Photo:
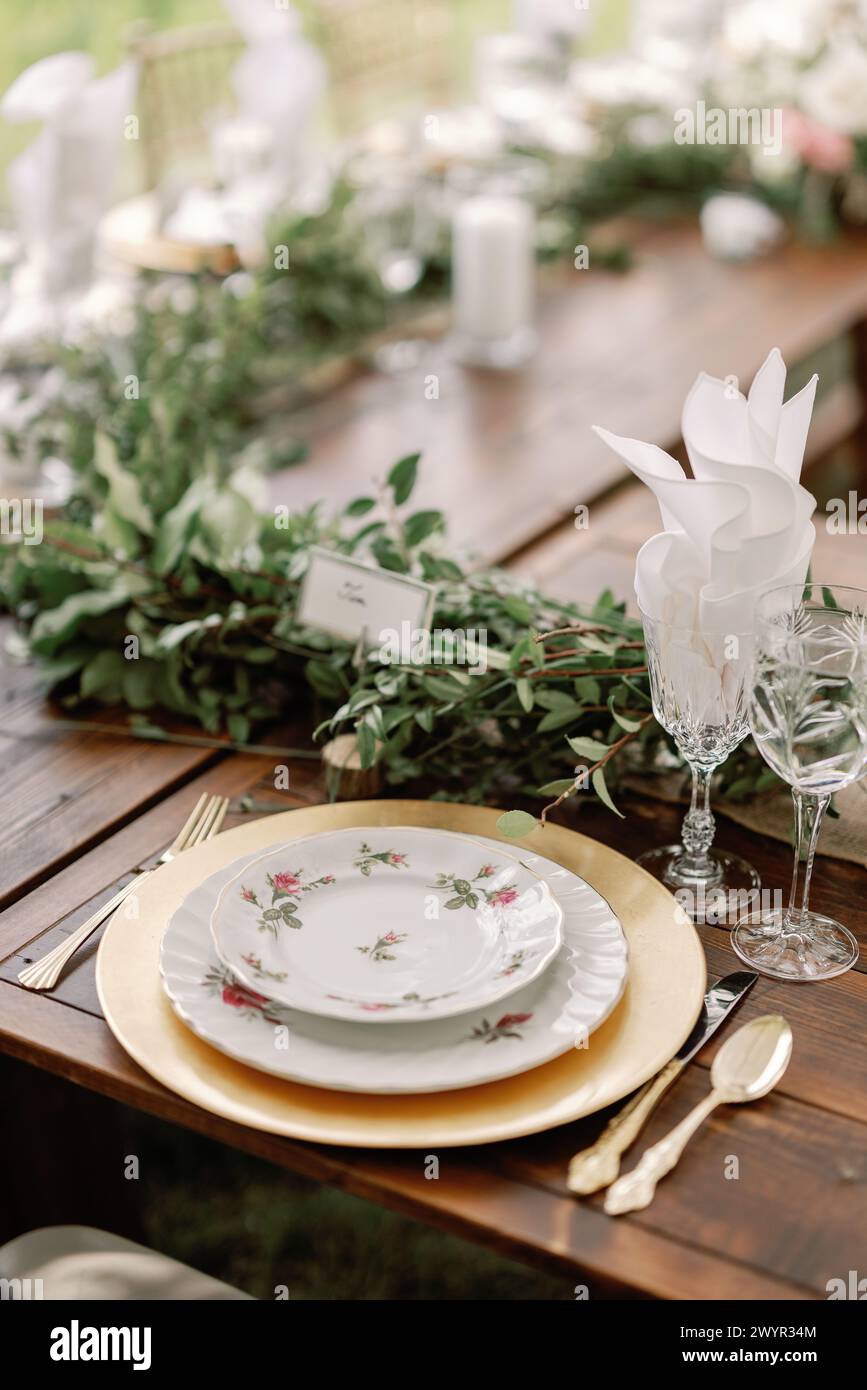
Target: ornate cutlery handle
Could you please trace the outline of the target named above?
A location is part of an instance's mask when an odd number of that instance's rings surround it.
[[[642,1087],[627,1105],[614,1115],[594,1144],[576,1154],[570,1162],[567,1180],[568,1190],[581,1195],[588,1195],[612,1183],[618,1176],[621,1156],[635,1140],[664,1093],[682,1070],[685,1063],[674,1057],[659,1073]]]
[[[67,961],[75,954],[79,947],[109,915],[113,913],[143,880],[149,871],[145,871],[134,878],[55,948],[20,972],[18,980],[28,988],[39,991],[49,990],[54,987]]]
[[[653,1198],[658,1181],[675,1166],[688,1141],[714,1108],[727,1098],[721,1093],[714,1090],[701,1102],[668,1134],[645,1151],[635,1169],[620,1177],[608,1190],[604,1204],[605,1213],[615,1215],[647,1207]]]

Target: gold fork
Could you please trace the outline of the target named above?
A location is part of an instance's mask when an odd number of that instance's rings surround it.
[[[50,990],[56,983],[64,966],[82,944],[96,929],[132,892],[152,870],[142,870],[66,939],[43,957],[27,966],[17,977],[26,988],[39,991]],[[173,842],[159,857],[157,864],[168,863],[185,850],[214,837],[220,829],[229,806],[228,798],[203,793]]]

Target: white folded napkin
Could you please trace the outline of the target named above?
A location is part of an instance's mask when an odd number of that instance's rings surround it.
[[[288,5],[276,7],[272,0],[222,0],[248,46],[233,68],[232,79],[240,116],[265,127],[271,132],[273,167],[282,173],[287,183],[296,183],[306,164],[306,156],[310,149],[310,129],[325,87],[325,67],[321,56],[303,36],[299,15]]]
[[[514,0],[513,7],[514,23],[516,30],[536,34],[543,34],[572,39],[587,30],[591,21],[589,7],[577,4],[575,0]]]
[[[682,414],[682,432],[693,474],[689,479],[680,464],[660,448],[595,427],[596,432],[656,494],[664,530],[647,541],[637,556],[635,586],[640,608],[649,616],[692,631],[724,636],[752,633],[756,599],[768,588],[805,581],[815,537],[811,516],[817,503],[799,482],[817,382],[815,375],[798,394],[783,404],[786,368],[778,348],[772,350],[754,380],[747,399],[741,394],[733,378],[723,381],[701,372],[687,397]]]
[[[66,298],[84,291],[91,281],[97,229],[112,193],[124,132],[124,119],[132,110],[137,73],[134,64],[128,62],[102,78],[93,79],[93,60],[84,54],[71,52],[52,56],[31,66],[11,85],[0,104],[0,115],[13,122],[44,120],[42,131],[9,168],[7,177],[24,257],[13,278],[9,309],[0,334],[3,343],[17,342],[58,329],[62,322]]]

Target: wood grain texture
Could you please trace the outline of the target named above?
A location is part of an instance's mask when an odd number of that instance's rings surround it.
[[[363,374],[291,418],[291,432],[311,442],[309,461],[274,478],[274,500],[298,507],[322,497],[338,504],[369,490],[371,478],[383,477],[391,462],[411,450],[422,449],[426,461],[413,502],[445,510],[452,538],[490,560],[501,561],[628,476],[625,466],[590,430],[595,422],[671,449],[680,445],[680,408],[699,368],[721,376],[734,374],[746,388],[770,347],[777,344],[790,367],[839,334],[850,331],[867,313],[867,261],[863,236],[840,241],[832,251],[792,244],[770,259],[737,267],[709,259],[693,225],[643,229],[638,238],[636,264],[628,274],[558,270],[546,281],[540,304],[540,352],[528,367],[515,375],[468,370],[451,362],[443,345],[434,346],[417,368],[393,378]],[[817,434],[826,450],[835,440],[835,431],[849,432],[858,418],[850,407],[833,411],[838,423]],[[438,397],[432,400],[425,388],[431,375],[437,378]]]
[[[867,1140],[867,1114],[861,1081],[867,1056],[867,979],[856,972],[810,991],[761,980],[743,1007],[742,1019],[779,1008],[790,1017],[797,1037],[794,1061],[772,1102],[718,1121],[698,1138],[671,1190],[664,1187],[650,1212],[613,1224],[594,1202],[578,1206],[565,1191],[567,1157],[594,1137],[606,1117],[600,1115],[534,1138],[471,1155],[472,1169],[485,1175],[483,1193],[499,1195],[489,1204],[468,1181],[434,1184],[423,1179],[420,1156],[364,1156],[321,1149],[305,1158],[310,1147],[255,1135],[198,1111],[159,1087],[128,1059],[100,1020],[90,961],[75,971],[64,995],[42,998],[5,983],[0,986],[0,1038],[5,1051],[72,1081],[355,1192],[474,1238],[552,1271],[569,1267],[613,1293],[686,1297],[679,1244],[690,1246],[715,1296],[745,1297],[820,1296],[836,1261],[853,1258],[867,1178],[862,1158]],[[148,815],[148,834],[135,840],[129,826],[88,857],[126,866],[158,849],[177,818],[178,802],[204,789],[238,793],[261,782],[261,762],[230,758]],[[648,1143],[675,1123],[706,1085],[711,1048],[663,1104],[647,1134]],[[799,1219],[805,1252],[799,1264],[775,1233],[790,1230],[795,1193],[809,1193],[811,1205]],[[704,928],[711,970],[723,973],[737,966],[724,930]],[[744,1164],[742,1179],[730,1184],[721,1174],[722,1160],[732,1153]],[[696,1239],[695,1212],[714,1212],[707,1238]],[[592,830],[601,835],[612,822],[600,812]],[[19,962],[15,956],[1,967],[6,981]],[[536,1245],[529,1245],[526,1224],[532,1211]],[[631,1282],[621,1282],[628,1261],[635,1265]],[[18,926],[27,924],[22,904],[18,910]],[[653,1255],[653,1276],[643,1261]],[[823,1173],[832,1195],[821,1187]],[[545,1208],[544,1192],[555,1204]]]
[[[0,795],[0,1051],[29,1065],[37,1091],[40,1073],[116,1100],[539,1266],[590,1288],[591,1296],[748,1299],[824,1297],[826,1280],[863,1266],[863,1233],[867,1226],[867,905],[864,871],[849,863],[818,858],[815,902],[850,925],[865,950],[858,971],[811,988],[761,980],[741,1009],[742,1021],[766,1011],[785,1012],[796,1036],[792,1064],[774,1096],[754,1106],[722,1111],[699,1133],[648,1211],[617,1220],[604,1216],[598,1198],[577,1203],[564,1188],[567,1158],[599,1133],[605,1113],[514,1143],[442,1154],[440,1180],[425,1180],[423,1155],[351,1152],[288,1141],[220,1121],[160,1087],[126,1056],[102,1020],[92,975],[98,933],[50,997],[30,994],[17,984],[17,971],[68,933],[136,869],[154,862],[202,790],[233,797],[229,826],[239,820],[241,796],[251,796],[256,815],[325,798],[316,763],[290,762],[290,792],[276,792],[271,759],[168,745],[142,745],[117,735],[58,730],[32,672],[0,671],[0,730],[7,768]],[[642,233],[637,269],[628,276],[561,274],[548,281],[542,308],[542,352],[517,378],[463,371],[434,349],[418,371],[395,379],[359,374],[291,420],[291,430],[312,439],[311,462],[274,480],[275,499],[299,505],[321,495],[341,505],[412,447],[428,452],[416,504],[445,509],[456,538],[565,598],[591,597],[605,585],[631,596],[635,550],[658,526],[654,502],[588,431],[595,420],[676,450],[681,403],[699,365],[747,384],[773,341],[791,364],[842,331],[853,331],[860,387],[867,388],[861,323],[867,315],[867,258],[862,240],[844,240],[831,255],[794,245],[764,263],[734,269],[707,260],[695,231],[677,227]],[[627,854],[677,838],[681,809],[631,795],[623,798],[626,822],[578,797],[561,818]],[[823,580],[865,584],[864,538],[832,537],[820,526],[813,571]],[[755,863],[767,885],[788,883],[789,848],[720,819],[719,839]],[[662,1135],[706,1089],[716,1043],[707,1048],[665,1098],[646,1133],[646,1143]],[[862,402],[847,389],[831,394],[817,418],[816,450],[863,426]],[[701,928],[712,975],[738,968],[724,928]],[[577,502],[591,502],[590,530],[577,533],[570,519]],[[423,378],[439,375],[439,399],[426,399]],[[86,1114],[70,1089],[67,1114]],[[741,1165],[738,1179],[724,1175],[731,1156]]]
[[[424,1179],[424,1154],[377,1154],[298,1143],[235,1125],[198,1109],[158,1085],[126,1056],[101,1019],[0,982],[0,1043],[9,1055],[50,1070],[69,1081],[275,1163],[471,1239],[552,1272],[598,1281],[598,1294],[689,1298],[702,1286],[714,1297],[749,1298],[804,1298],[810,1293],[793,1281],[735,1264],[690,1241],[683,1243],[651,1229],[630,1232],[631,1222],[617,1226],[599,1211],[576,1204],[569,1196],[547,1194],[537,1176],[522,1181],[500,1172],[493,1148],[482,1158],[455,1149],[442,1157],[443,1177],[435,1182]]]

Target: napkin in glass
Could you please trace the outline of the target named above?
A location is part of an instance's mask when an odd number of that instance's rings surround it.
[[[644,543],[636,559],[635,590],[642,613],[677,629],[666,657],[681,673],[684,697],[701,706],[713,723],[731,714],[740,698],[745,659],[749,654],[756,600],[768,588],[805,582],[816,536],[811,519],[817,501],[799,482],[816,389],[817,376],[784,404],[786,366],[778,349],[773,349],[758,372],[746,398],[732,378],[721,380],[701,372],[689,393],[682,412],[682,432],[693,475],[689,479],[681,465],[661,448],[595,427],[596,432],[655,493],[664,529]]]
[[[133,105],[137,76],[135,64],[126,63],[102,78],[93,78],[94,60],[84,53],[68,52],[42,60],[22,72],[0,101],[0,115],[13,122],[43,121],[42,131],[10,167],[7,176],[23,257],[13,276],[8,310],[0,330],[0,340],[6,345],[34,340],[59,330],[71,297],[83,293],[91,282],[98,225],[111,197],[124,135],[124,119]]]
[[[305,162],[305,154],[310,148],[311,127],[325,87],[325,66],[319,53],[303,36],[299,14],[289,6],[276,7],[272,0],[223,0],[224,5],[246,42],[245,50],[234,66],[231,79],[238,103],[238,116],[251,128],[267,129],[270,133],[272,166],[287,185],[296,179]]]

